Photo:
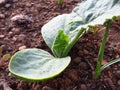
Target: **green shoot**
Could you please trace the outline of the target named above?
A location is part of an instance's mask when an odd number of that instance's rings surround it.
[[[61,5],[63,1],[64,0],[57,0],[58,4]]]
[[[5,60],[8,60],[10,58],[10,54],[6,54],[2,56],[2,51],[3,51],[1,47],[0,49],[0,67],[4,65]]]
[[[109,30],[112,20],[110,18],[109,20],[108,18],[107,23],[106,29],[102,40],[102,43],[99,50],[98,56],[98,60],[96,68],[95,77],[96,78],[98,78],[100,74],[101,70],[101,61],[102,63],[104,53],[105,45],[107,38]]]
[[[73,46],[83,34],[85,31],[84,27],[83,29],[82,27],[80,31],[79,29],[79,31],[75,37],[66,47],[63,53],[63,57],[68,55],[68,54],[70,50]]]

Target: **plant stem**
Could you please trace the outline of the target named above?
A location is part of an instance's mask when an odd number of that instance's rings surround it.
[[[99,51],[98,56],[98,60],[95,73],[95,79],[98,78],[101,72],[101,61],[102,63],[104,53],[105,45],[107,38],[109,30],[112,20],[110,19],[108,19],[107,22],[106,30],[105,31],[102,41]]]
[[[63,53],[63,57],[67,56],[70,50],[73,46],[78,40],[81,35],[81,33],[82,35],[85,30],[84,28],[80,28],[82,29],[80,30],[79,31],[75,37],[68,45],[65,49]]]
[[[57,0],[58,4],[61,5],[62,4],[62,0]]]

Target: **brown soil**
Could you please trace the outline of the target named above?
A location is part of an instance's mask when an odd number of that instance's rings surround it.
[[[94,80],[93,75],[94,77],[95,68],[97,61],[97,55],[98,53],[103,32],[94,34],[92,32],[88,32],[90,33],[87,33],[81,38],[79,40],[72,49],[70,53],[68,54],[72,57],[72,61],[68,68],[62,73],[58,76],[50,80],[41,82],[28,82],[17,79],[9,74],[8,65],[9,60],[5,62],[3,66],[1,67],[0,68],[0,90],[120,90],[120,63],[115,64],[107,68],[102,72],[100,77],[98,79]],[[50,51],[43,40],[42,36],[40,31],[42,26],[55,16],[65,13],[69,13],[75,6],[78,2],[81,2],[78,0],[64,0],[64,2],[62,6],[58,5],[55,0],[12,0],[4,0],[8,2],[6,2],[2,4],[0,4],[0,45],[3,49],[3,54],[9,53],[12,55],[17,51],[26,48],[34,48],[32,47],[40,48],[45,50]],[[105,53],[104,57],[103,64],[113,59],[118,58],[119,58],[120,54],[120,20],[118,19],[112,24],[108,38],[107,45],[106,43]],[[28,16],[25,16],[25,20],[17,20],[15,19],[15,15],[21,15],[19,14],[23,14]],[[100,30],[106,28],[103,26],[99,26]]]

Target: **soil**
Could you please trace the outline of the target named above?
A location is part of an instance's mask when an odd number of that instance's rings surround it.
[[[105,29],[105,25],[101,26],[99,24],[98,29],[100,32],[95,33],[90,31],[80,38],[73,48],[69,54],[71,56],[72,60],[72,61],[65,71],[61,73],[61,74],[54,78],[46,81],[40,82],[29,82],[23,81],[14,77],[10,75],[8,68],[8,64],[9,60],[5,61],[1,67],[0,68],[0,90],[120,90],[120,63],[115,64],[105,69],[101,74],[99,78],[95,80],[94,77],[95,69],[97,61],[97,57],[103,34],[103,33]],[[1,0],[0,3],[0,47],[2,47],[3,51],[3,55],[7,53],[11,54],[11,57],[16,51],[21,50],[27,48],[40,48],[45,50],[50,51],[43,40],[42,36],[41,35],[41,27],[51,19],[56,16],[64,13],[68,13],[81,1],[79,0],[64,0],[63,4],[62,5],[58,5],[56,1],[56,0],[7,0]],[[120,19],[116,19],[112,24],[110,30],[108,38],[106,45],[104,59],[102,63],[103,64],[107,63],[107,62],[120,57],[120,36],[119,38],[120,32]],[[6,1],[2,3],[1,2],[1,1]]]

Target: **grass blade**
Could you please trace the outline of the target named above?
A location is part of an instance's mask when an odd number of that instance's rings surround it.
[[[116,62],[120,62],[120,58],[113,60],[107,63],[101,67],[101,71],[113,64],[118,63]]]

